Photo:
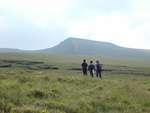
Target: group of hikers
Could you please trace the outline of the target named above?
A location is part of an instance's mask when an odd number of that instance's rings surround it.
[[[102,73],[102,64],[100,64],[99,60],[97,60],[95,65],[93,62],[93,60],[92,62],[91,60],[89,66],[85,59],[84,58],[82,65],[81,63],[81,65],[83,73],[83,75],[87,76],[88,74],[88,70],[92,78],[93,76],[94,78],[94,72],[96,72],[96,77],[98,78],[102,78],[101,71]]]

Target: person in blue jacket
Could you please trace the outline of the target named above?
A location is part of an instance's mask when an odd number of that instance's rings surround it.
[[[94,66],[93,61],[90,61],[90,63],[88,67],[88,69],[90,73],[91,77],[94,77],[95,65]]]
[[[102,69],[102,64],[100,64],[100,63],[97,59],[96,63],[95,68],[96,66],[96,74],[97,78],[100,77],[98,78],[102,78],[102,73],[101,75]]]

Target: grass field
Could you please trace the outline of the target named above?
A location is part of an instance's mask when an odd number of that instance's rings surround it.
[[[150,61],[147,59],[124,59],[100,57],[96,56],[95,57],[75,56],[58,56],[46,54],[30,53],[10,53],[6,53],[4,54],[0,54],[0,113],[150,113]],[[101,59],[104,64],[104,69],[103,76],[102,80],[100,79],[82,76],[82,74],[78,69],[83,58],[96,60],[97,59]]]

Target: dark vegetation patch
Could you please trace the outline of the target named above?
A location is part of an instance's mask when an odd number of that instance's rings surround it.
[[[59,96],[61,93],[59,89],[54,88],[52,89],[48,90],[50,91],[46,91],[39,89],[35,89],[30,91],[27,95],[27,96],[31,98],[42,99],[46,99],[50,98],[54,99],[55,98],[59,98]]]
[[[38,61],[34,61],[20,60],[1,60],[0,63],[0,68],[4,68],[15,67],[19,67],[31,70],[48,70],[49,69],[54,70],[58,70],[59,68],[53,65],[46,64],[43,62]]]
[[[41,65],[37,67],[40,69],[49,69],[58,70],[59,68],[55,66],[49,65]]]
[[[150,76],[150,72],[143,71],[142,69],[136,69],[131,67],[125,66],[121,66],[121,68],[118,64],[118,66],[111,65],[114,67],[106,67],[109,65],[104,65],[104,69],[103,67],[102,72],[108,72],[114,74],[124,74],[139,75]],[[76,71],[80,71],[83,69],[79,68],[75,68],[77,67],[73,68],[67,69],[69,70]],[[111,66],[110,64],[109,66]]]
[[[139,75],[150,76],[150,72],[141,71],[133,70],[126,70],[112,69],[113,70],[109,69],[112,70],[107,72],[111,72],[115,74],[126,74],[135,75]]]
[[[12,65],[10,64],[0,64],[0,68],[5,68],[12,67]]]
[[[79,68],[72,68],[68,70],[78,71],[81,71],[83,69]],[[103,69],[102,71],[110,72],[114,70],[111,69]]]
[[[129,66],[123,65],[111,65],[107,64],[104,66],[111,67],[120,67],[118,68],[122,67],[125,68],[129,68]]]
[[[26,66],[27,69],[32,70],[59,70],[59,68],[55,66],[49,65],[42,65],[38,66],[40,65],[36,66],[28,65],[30,66]]]
[[[148,90],[150,93],[150,88]]]
[[[83,69],[79,68],[72,68],[68,70],[78,71],[81,71]]]
[[[6,102],[3,100],[1,100],[0,103],[0,113],[10,113],[12,108],[12,105],[11,104]]]
[[[44,62],[34,61],[20,60],[1,60],[2,63],[7,63],[16,64],[29,65],[42,64],[44,64]]]
[[[150,102],[147,102],[145,103],[144,104],[145,107],[150,107]]]
[[[35,90],[31,91],[28,95],[29,97],[42,98],[47,98],[48,96],[44,91],[38,90]]]

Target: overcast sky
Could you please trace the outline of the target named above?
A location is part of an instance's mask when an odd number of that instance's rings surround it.
[[[75,37],[103,41],[111,42],[118,45],[133,48],[137,48],[150,49],[150,0],[0,0],[0,48],[11,48],[28,49],[32,50],[37,49],[48,48],[53,46],[57,44],[61,41],[69,37]]]

